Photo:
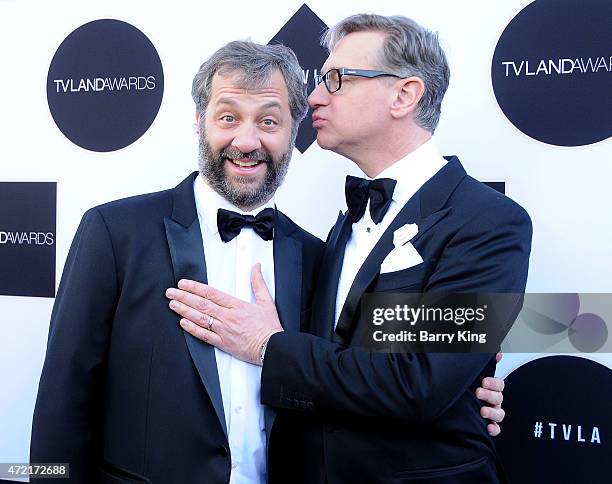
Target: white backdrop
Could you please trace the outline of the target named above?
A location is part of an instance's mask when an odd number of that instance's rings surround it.
[[[229,10],[226,2],[154,2],[150,1],[54,2],[27,0],[0,0],[0,130],[1,136],[0,181],[56,181],[58,190],[56,247],[57,251],[57,283],[78,222],[87,208],[113,199],[172,187],[197,167],[197,140],[193,124],[195,110],[190,96],[191,80],[202,61],[223,44],[240,37],[266,44],[303,3],[296,0],[258,2],[234,0]],[[427,2],[379,1],[375,10],[371,1],[346,1],[310,0],[307,4],[328,26],[357,11],[406,15],[439,32],[451,65],[452,76],[436,138],[443,154],[457,154],[470,174],[484,181],[505,181],[507,194],[525,207],[533,219],[534,233],[528,292],[612,292],[611,228],[608,216],[612,139],[584,147],[564,148],[539,143],[520,132],[506,119],[496,102],[491,85],[491,61],[498,38],[508,23],[530,1],[520,0],[456,2],[452,0],[431,0]],[[161,109],[151,128],[135,143],[117,152],[99,153],[82,150],[62,135],[51,117],[46,98],[46,77],[53,54],[67,35],[82,24],[101,18],[114,18],[128,22],[144,32],[157,48],[164,69],[165,87]],[[45,348],[53,299],[0,296],[0,462],[27,462],[31,420]],[[357,173],[348,161],[313,144],[303,155],[295,149],[289,174],[276,199],[279,207],[306,229],[324,239],[343,204],[343,180],[347,172]],[[503,375],[535,355],[506,355],[497,372]],[[598,355],[592,358],[612,368],[612,355]]]

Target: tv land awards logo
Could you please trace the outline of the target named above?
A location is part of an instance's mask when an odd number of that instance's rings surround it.
[[[161,105],[164,86],[163,70],[159,56],[151,41],[137,28],[125,22],[111,19],[102,19],[87,23],[76,29],[62,42],[51,61],[47,81],[47,95],[50,111],[57,126],[70,141],[87,150],[102,152],[114,151],[126,147],[140,138],[149,128],[156,117]]]
[[[56,182],[0,182],[0,268],[0,295],[20,296],[55,297],[56,249],[55,245],[56,223]]]
[[[576,482],[601,483],[608,482],[612,473],[612,442],[609,437],[612,430],[612,414],[609,410],[609,403],[612,399],[612,370],[594,361],[577,356],[550,356],[530,361],[507,375],[503,406],[507,412],[502,427],[502,433],[494,440],[509,481],[527,484],[549,482]]]
[[[5,244],[21,245],[25,244],[30,245],[54,245],[54,235],[52,232],[20,231],[22,232],[10,231],[9,232],[0,230],[0,245]]]
[[[528,5],[515,16],[502,33],[493,56],[491,71],[494,92],[500,107],[511,123],[528,136],[545,143],[561,146],[581,146],[599,142],[612,136],[612,98],[610,91],[612,81],[612,3],[608,0],[536,0]]]
[[[321,46],[320,41],[322,35],[329,27],[304,3],[298,11],[294,14],[274,37],[270,40],[269,44],[280,43],[290,48],[294,51],[303,70],[304,81],[308,94],[312,91],[314,84],[314,77],[328,56],[326,49]],[[316,130],[312,127],[311,108],[298,131],[295,147],[303,154],[316,139]]]

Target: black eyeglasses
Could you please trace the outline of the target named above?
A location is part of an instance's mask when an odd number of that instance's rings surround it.
[[[351,69],[349,68],[336,68],[328,70],[325,74],[314,76],[315,88],[322,82],[324,82],[325,86],[329,93],[337,92],[341,88],[342,82],[342,76],[347,75],[369,78],[375,78],[385,76],[400,78],[398,75],[376,70]]]

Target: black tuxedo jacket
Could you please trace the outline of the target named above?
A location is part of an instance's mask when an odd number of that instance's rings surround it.
[[[193,192],[194,173],[174,189],[113,202],[90,210],[84,216],[71,247],[52,314],[46,358],[41,378],[33,421],[30,461],[39,463],[69,462],[71,483],[228,483],[230,474],[230,459],[223,407],[214,349],[183,331],[178,324],[179,317],[169,309],[164,290],[175,285],[181,277],[207,282],[201,233]],[[315,275],[323,243],[294,224],[288,217],[277,211],[273,244],[276,304],[286,332],[297,332],[308,319]],[[265,415],[269,441],[274,441],[274,411],[266,409]]]
[[[480,404],[473,392],[483,377],[494,373],[495,363],[491,354],[398,354],[368,353],[359,347],[359,301],[366,292],[523,292],[526,283],[531,237],[531,224],[528,214],[513,201],[468,176],[457,158],[453,157],[405,205],[364,262],[349,292],[334,332],[335,301],[345,245],[351,231],[349,217],[341,214],[329,235],[313,304],[311,335],[286,332],[273,335],[268,344],[262,374],[262,401],[266,404],[299,412],[302,433],[301,448],[305,461],[303,481],[309,483],[395,482],[477,483],[498,482],[494,446],[486,430],[486,421],[479,416]],[[412,242],[425,262],[403,270],[380,275],[381,262],[393,248],[393,231],[408,223],[417,223],[419,230]]]

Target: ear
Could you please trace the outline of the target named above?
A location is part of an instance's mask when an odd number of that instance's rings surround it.
[[[395,118],[400,118],[410,114],[414,113],[420,100],[424,94],[425,88],[423,80],[418,77],[409,77],[398,81],[394,87],[395,98],[392,100],[390,115]]]

